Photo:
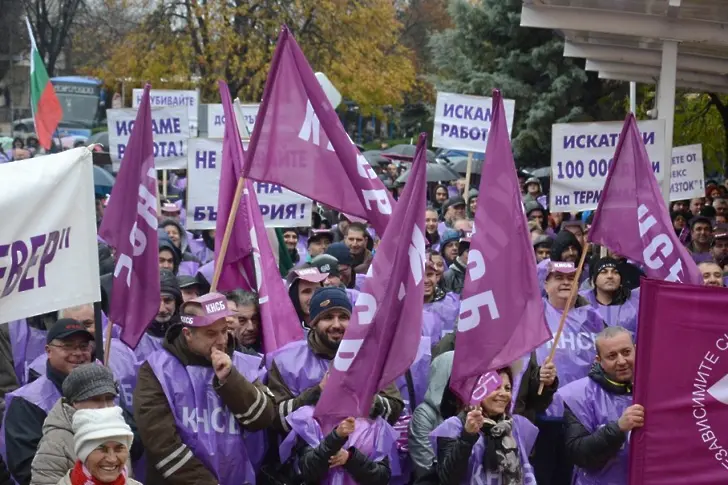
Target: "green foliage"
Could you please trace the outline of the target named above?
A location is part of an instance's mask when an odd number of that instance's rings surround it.
[[[488,96],[494,88],[499,88],[505,98],[516,99],[516,111],[512,141],[515,156],[520,166],[542,166],[550,164],[551,126],[555,123],[622,119],[625,114],[620,105],[628,89],[619,84],[602,82],[592,75],[588,75],[581,66],[583,62],[563,57],[563,39],[550,30],[524,28],[519,25],[522,0],[481,0],[472,4],[465,0],[451,0],[449,11],[454,27],[433,35],[430,41],[436,73],[429,78],[442,91]]]
[[[718,108],[719,104],[725,107],[726,101],[725,97],[714,99],[708,94],[683,94],[676,97],[674,136],[674,146],[694,144],[702,144],[703,157],[706,172],[710,173],[723,171],[726,158],[726,127]]]

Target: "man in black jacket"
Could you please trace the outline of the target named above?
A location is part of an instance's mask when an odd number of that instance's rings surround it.
[[[603,330],[596,338],[597,357],[588,377],[572,382],[558,391],[565,404],[564,418],[566,423],[565,442],[567,453],[576,466],[575,475],[594,484],[627,483],[628,437],[631,430],[644,426],[644,409],[641,405],[632,403],[632,387],[635,349],[630,332],[621,327],[613,326]]]

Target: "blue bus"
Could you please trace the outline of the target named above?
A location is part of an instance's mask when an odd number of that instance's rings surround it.
[[[58,127],[58,136],[62,137],[75,135],[89,137],[94,127],[106,125],[106,108],[107,96],[101,80],[95,78],[79,76],[59,76],[50,79],[63,111],[63,117]],[[30,133],[35,131],[32,118],[15,121],[13,125],[13,131]]]

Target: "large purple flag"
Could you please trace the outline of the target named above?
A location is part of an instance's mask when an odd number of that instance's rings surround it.
[[[480,375],[509,365],[551,338],[551,333],[546,323],[542,298],[536,275],[536,262],[523,209],[515,164],[512,154],[501,93],[494,89],[492,101],[492,123],[486,146],[487,157],[483,166],[480,185],[480,195],[468,259],[468,269],[462,294],[451,382],[451,387],[464,402],[469,402]]]
[[[421,333],[424,292],[425,240],[424,217],[426,198],[426,134],[420,134],[411,174],[404,191],[395,208],[391,223],[385,232],[356,302],[355,310],[330,370],[331,374],[315,409],[315,415],[326,429],[346,417],[367,417],[375,394],[393,382],[409,368],[416,357]]]
[[[246,180],[218,283],[218,290],[231,290],[240,288],[258,293],[264,353],[269,353],[289,343],[303,338],[303,331],[299,323],[295,310],[286,290],[268,240],[266,230],[258,204],[255,189],[251,180]],[[218,201],[218,212],[215,247],[217,252],[222,245],[222,241],[244,158],[243,146],[236,123],[226,123],[223,145],[223,151]],[[228,86],[220,80],[219,86],[225,118],[233,121],[235,117]]]
[[[157,226],[157,178],[154,166],[152,122],[149,94],[151,86],[146,84],[131,134],[98,234],[111,246],[116,249],[116,257],[109,319],[122,328],[120,339],[134,349],[158,311],[160,291]]]
[[[655,279],[677,282],[687,282],[700,285],[703,281],[695,263],[675,233],[674,229],[640,134],[634,116],[630,113],[625,121],[615,153],[588,237],[589,241],[603,245],[615,252],[641,264],[647,276]]]
[[[365,219],[372,225],[378,234],[383,234],[393,207],[393,199],[367,161],[359,152],[345,131],[306,59],[289,30],[283,26],[274,54],[248,152],[244,175],[255,180],[279,184],[342,212]]]

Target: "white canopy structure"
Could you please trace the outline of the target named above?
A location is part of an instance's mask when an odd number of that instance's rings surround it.
[[[599,78],[658,84],[657,118],[665,121],[666,160],[671,160],[676,86],[701,92],[728,93],[728,0],[523,0],[521,26],[557,30],[565,36],[564,57],[586,58],[586,70],[599,72]],[[662,188],[667,201],[669,195],[670,179],[668,170]]]

